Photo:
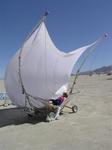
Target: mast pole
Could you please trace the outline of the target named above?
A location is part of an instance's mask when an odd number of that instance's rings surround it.
[[[32,30],[28,35],[25,40],[23,44],[24,46],[25,41],[30,38],[30,37],[34,32],[41,24],[41,23],[45,21],[49,13],[49,12],[46,11],[43,16],[42,16],[40,20]],[[22,45],[22,47],[23,47],[23,46]]]
[[[46,11],[42,17],[39,22],[32,30],[28,35],[24,41],[20,49],[19,55],[18,59],[19,57],[19,69],[18,73],[20,82],[22,89],[22,94],[27,94],[27,93],[24,86],[21,74],[21,60],[23,48],[24,44],[31,36],[35,31],[42,23],[43,22],[44,22],[49,13]]]
[[[97,39],[95,43],[94,42],[95,46],[94,44],[91,50],[92,51],[89,51],[83,60],[79,68],[76,73],[73,83],[70,89],[69,94],[72,94],[74,86],[76,83],[76,81],[80,72],[81,69],[84,64],[89,56],[95,49],[98,44],[102,42],[106,39],[108,38],[108,34],[107,33],[103,34],[99,39],[98,37],[98,41]]]

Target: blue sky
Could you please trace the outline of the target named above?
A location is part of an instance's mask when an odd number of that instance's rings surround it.
[[[46,25],[50,35],[56,46],[63,51],[67,52],[83,46],[89,44],[94,41],[105,32],[109,33],[109,38],[98,46],[93,54],[89,57],[84,66],[82,70],[89,70],[108,65],[112,65],[112,7],[112,0],[0,0],[0,78],[4,74],[6,67],[9,62],[11,58],[16,52],[21,45],[25,38],[32,29],[37,23],[43,14],[47,9],[50,13],[48,17],[47,16]]]

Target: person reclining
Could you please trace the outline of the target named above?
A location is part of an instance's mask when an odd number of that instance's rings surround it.
[[[56,114],[55,115],[54,119],[58,119],[60,113],[61,107],[60,107],[63,102],[67,99],[68,95],[65,91],[62,96],[61,96],[56,99],[52,99],[48,101],[55,106],[57,106]]]

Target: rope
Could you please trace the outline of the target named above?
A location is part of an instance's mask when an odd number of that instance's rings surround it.
[[[77,94],[72,92],[74,91],[73,90],[76,83],[76,81],[80,73],[80,71],[82,67],[91,53],[93,52],[98,44],[103,41],[108,37],[108,34],[106,33],[97,40],[96,41],[91,49],[91,51],[89,51],[83,60],[79,68],[78,69],[74,78],[74,80],[69,92],[68,93],[68,97],[61,106],[62,108],[63,109],[66,105],[69,101],[70,102],[69,96],[73,94]],[[77,92],[78,93],[80,93],[78,89]]]
[[[41,27],[42,24],[45,20],[48,14],[48,12],[45,12],[45,13],[42,18],[37,25],[33,28],[32,32],[28,35],[23,44],[20,50],[19,57],[19,72],[18,73],[21,86],[22,90],[22,94],[25,94],[25,108],[27,105],[27,101],[31,107],[34,107],[31,102],[29,96],[31,96],[27,93],[23,83],[21,72],[21,60],[23,48],[24,44],[31,36],[36,30],[38,27]],[[38,33],[40,29],[40,28],[39,28]],[[37,34],[36,35],[37,37]],[[35,37],[34,38],[35,40]]]
[[[79,68],[76,73],[73,83],[70,89],[69,94],[73,94],[74,85],[76,84],[76,81],[80,73],[80,71],[82,67],[86,61],[87,59],[90,55],[95,49],[97,45],[105,40],[108,36],[108,34],[106,33],[97,40],[96,41],[91,49],[91,51],[88,51],[87,55],[86,55],[81,64]]]

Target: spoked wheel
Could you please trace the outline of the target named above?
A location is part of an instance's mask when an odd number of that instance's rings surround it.
[[[75,105],[73,106],[72,107],[72,112],[75,113],[78,111],[78,107],[79,106]]]
[[[55,112],[50,112],[49,116],[50,118],[54,118],[55,116]]]

